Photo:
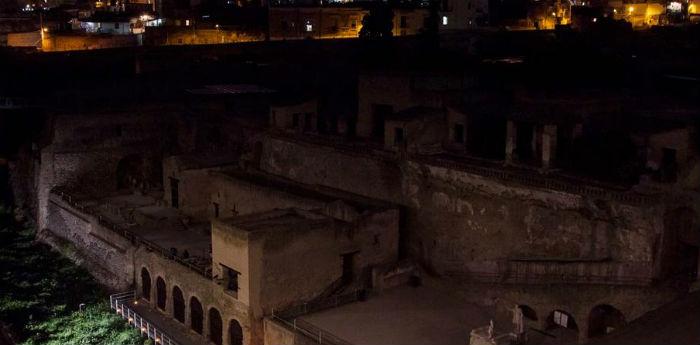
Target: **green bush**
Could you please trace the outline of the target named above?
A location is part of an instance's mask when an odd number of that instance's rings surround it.
[[[35,232],[31,229],[17,227],[5,208],[0,208],[0,281],[0,319],[27,345],[74,345],[137,345],[148,344],[136,329],[130,327],[123,319],[111,312],[106,304],[108,296],[91,277],[88,272],[52,250],[48,246],[34,241]],[[80,304],[88,305],[82,312],[77,309]]]
[[[98,304],[87,307],[82,311],[75,311],[67,315],[54,317],[38,323],[30,324],[27,328],[34,333],[23,345],[105,345],[126,345],[141,344],[145,341],[140,335],[137,330],[127,325],[123,319],[111,312],[106,304]]]

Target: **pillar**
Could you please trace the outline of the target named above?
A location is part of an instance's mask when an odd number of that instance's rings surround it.
[[[506,132],[505,155],[505,163],[510,165],[513,161],[513,155],[516,148],[517,130],[515,122],[511,120],[508,120],[506,126],[507,124]]]
[[[580,315],[576,315],[576,321],[579,329],[578,332],[578,343],[580,344],[584,344],[588,342],[589,338],[588,334],[589,328],[589,319],[587,314],[584,314]]]
[[[551,167],[552,163],[556,156],[557,136],[557,125],[544,125],[542,130],[541,149],[541,163],[543,169],[547,169]]]

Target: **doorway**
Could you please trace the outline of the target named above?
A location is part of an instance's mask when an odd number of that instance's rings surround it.
[[[170,181],[171,199],[171,206],[174,208],[179,208],[179,180],[175,178],[169,177]]]
[[[341,255],[342,261],[342,281],[346,284],[351,283],[354,279],[354,259],[356,252],[351,252],[353,253],[348,253]]]

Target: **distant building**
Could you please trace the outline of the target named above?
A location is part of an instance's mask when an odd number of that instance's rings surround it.
[[[304,39],[357,38],[361,29],[363,17],[368,14],[369,10],[357,7],[271,7],[269,13],[269,20],[270,40]],[[393,32],[394,37],[419,34],[425,26],[426,20],[429,14],[427,9],[402,9],[394,9]]]
[[[451,30],[461,30],[488,25],[489,7],[487,0],[442,0],[440,5],[439,20],[439,27],[440,31]]]
[[[88,18],[81,20],[80,27],[88,33],[96,33],[122,35],[137,34],[144,32],[144,21],[142,21],[140,17],[136,16],[106,12],[96,12],[94,15]]]

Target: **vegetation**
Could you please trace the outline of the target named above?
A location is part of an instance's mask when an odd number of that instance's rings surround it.
[[[141,345],[147,343],[135,329],[131,328],[120,318],[109,310],[106,293],[101,289],[86,271],[55,252],[51,251],[48,246],[34,242],[34,231],[20,228],[13,223],[9,210],[3,206],[0,200],[0,320],[26,345],[68,345],[72,344],[89,345],[95,344],[124,345]],[[85,307],[79,310],[82,303]]]

